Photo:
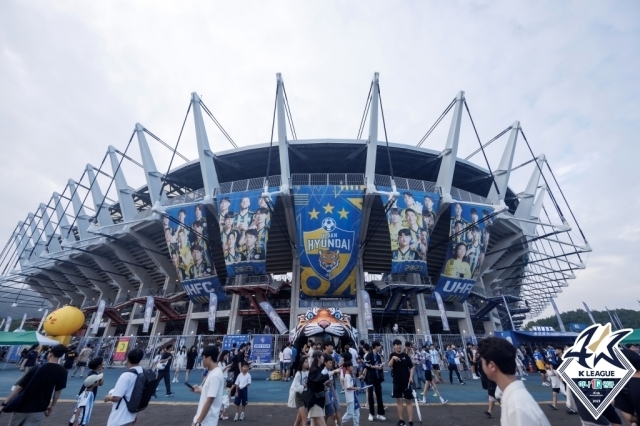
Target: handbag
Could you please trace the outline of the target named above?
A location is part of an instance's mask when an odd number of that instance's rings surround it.
[[[16,395],[3,407],[2,412],[13,413],[17,409],[21,402],[27,389],[28,389],[33,382],[39,370],[40,366],[38,366],[35,370],[33,375],[28,383],[26,387],[22,388],[20,392]]]

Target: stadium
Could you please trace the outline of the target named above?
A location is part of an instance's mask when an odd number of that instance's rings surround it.
[[[172,157],[182,155],[143,126],[137,123],[126,148],[109,146],[100,167],[89,166],[19,223],[0,254],[2,297],[22,306],[52,310],[65,305],[77,306],[86,314],[85,337],[281,334],[293,339],[322,335],[353,340],[391,333],[419,336],[424,343],[434,335],[452,334],[467,338],[521,328],[523,321],[544,311],[584,266],[580,254],[591,250],[544,155],[534,152],[517,120],[489,142],[478,144],[479,165],[457,155],[463,116],[471,116],[463,91],[457,95],[418,145],[387,141],[377,73],[371,84],[357,139],[297,140],[282,78],[278,74],[272,141],[215,153],[210,148],[206,123],[213,123],[236,146],[197,94],[193,94],[184,124],[194,125],[199,157],[162,173],[157,169],[148,143],[160,142],[172,149]],[[129,154],[138,148],[141,160],[138,165],[147,185],[131,189],[121,164],[134,161]],[[440,152],[419,146],[443,119],[451,122]],[[496,171],[481,162],[486,146],[503,137],[507,143]],[[531,170],[526,187],[510,188],[510,173],[524,166]],[[513,164],[515,149],[530,151],[530,161]],[[107,188],[98,184],[98,176],[109,179]]]

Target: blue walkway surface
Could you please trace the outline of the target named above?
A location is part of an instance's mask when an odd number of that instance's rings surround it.
[[[252,403],[271,403],[286,404],[291,382],[272,381],[266,380],[269,375],[266,371],[251,371],[252,383],[249,389],[249,398]],[[454,381],[453,385],[448,383],[437,385],[444,399],[448,399],[450,403],[487,403],[487,392],[483,390],[479,380],[473,380],[468,382],[463,386],[458,384]],[[176,394],[172,397],[166,397],[164,382],[160,383],[157,393],[158,401],[197,402],[197,395],[193,393],[183,384],[185,373],[180,372],[180,383],[171,383],[172,389]],[[0,370],[0,399],[8,396],[11,388],[21,375],[14,365],[8,364],[5,370]],[[550,387],[542,386],[540,376],[532,374],[525,383],[528,390],[537,401],[550,401],[552,392]],[[98,396],[100,400],[114,387],[118,378],[125,370],[121,368],[105,369],[105,385],[98,390]],[[61,399],[66,400],[75,400],[84,379],[77,377],[73,378],[69,376],[66,389],[62,391]],[[383,400],[390,403],[395,401],[391,398],[391,378],[388,372],[384,374],[387,380],[383,384]],[[192,373],[189,381],[192,385],[201,383],[202,377],[202,370],[197,370]],[[432,403],[439,402],[432,392],[429,392],[427,400]],[[340,398],[344,403],[344,394]],[[359,398],[363,403],[363,396]],[[559,399],[564,401],[563,396]]]

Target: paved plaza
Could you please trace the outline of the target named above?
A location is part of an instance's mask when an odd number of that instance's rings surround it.
[[[456,384],[443,384],[438,387],[446,399],[451,402],[445,406],[435,402],[438,400],[430,393],[429,398],[430,404],[420,406],[424,424],[441,425],[467,425],[474,421],[483,426],[499,425],[500,408],[496,407],[493,418],[488,420],[483,413],[486,408],[486,392],[481,387],[478,379],[463,386]],[[291,382],[275,382],[266,380],[267,372],[254,372],[252,374],[253,382],[249,390],[249,403],[245,423],[260,425],[282,425],[293,424],[296,410],[285,407]],[[198,395],[192,394],[182,382],[172,384],[172,391],[176,392],[175,396],[167,398],[163,382],[158,389],[158,399],[152,401],[152,405],[139,415],[137,426],[152,425],[189,425],[195,413]],[[551,395],[551,388],[541,386],[539,376],[530,376],[530,380],[526,381],[527,388],[540,403],[552,425],[580,425],[578,416],[566,414],[563,403],[558,411],[553,411],[546,406]],[[52,416],[44,421],[43,425],[56,425],[67,424],[73,408],[73,403],[82,383],[82,379],[69,377],[67,387],[62,393],[61,400]],[[105,373],[105,385],[99,389],[91,424],[105,425],[111,405],[101,402],[104,395],[112,388],[123,369],[108,369]],[[0,370],[0,398],[7,397],[12,384],[21,376],[13,365],[7,365],[6,370]],[[396,424],[398,419],[394,401],[391,397],[390,380],[386,380],[383,387],[385,404],[387,405],[387,421],[376,423],[392,425]],[[194,384],[199,382],[202,371],[198,370],[191,375],[190,383]],[[370,424],[367,420],[368,409],[361,409],[361,424]],[[8,423],[9,415],[4,413],[0,418],[0,426]],[[231,419],[220,423],[233,422]]]

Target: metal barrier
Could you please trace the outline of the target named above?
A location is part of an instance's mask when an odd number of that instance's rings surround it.
[[[160,349],[172,343],[176,351],[184,345],[188,351],[195,344],[199,354],[204,347],[224,341],[225,335],[198,335],[192,334],[188,335],[129,336],[105,337],[86,337],[74,338],[70,344],[77,344],[78,350],[90,344],[94,351],[91,357],[103,357],[106,368],[124,368],[125,360],[117,361],[113,360],[118,339],[123,338],[129,339],[127,352],[135,348],[143,350],[144,356],[140,366],[150,367],[155,356]],[[393,351],[393,342],[396,338],[403,343],[410,341],[420,348],[424,345],[434,344],[444,361],[444,351],[447,345],[452,345],[461,348],[466,358],[466,343],[476,344],[478,340],[485,337],[485,335],[468,336],[448,334],[435,334],[431,335],[419,334],[404,334],[369,334],[367,342],[378,341],[382,344],[383,356],[387,359]],[[279,360],[279,353],[289,342],[289,335],[268,335],[273,337],[272,362],[277,364]],[[196,368],[201,368],[201,357],[198,356]],[[259,335],[249,335],[250,341],[257,336],[266,336],[259,333]],[[308,338],[317,343],[317,338],[312,337]]]

